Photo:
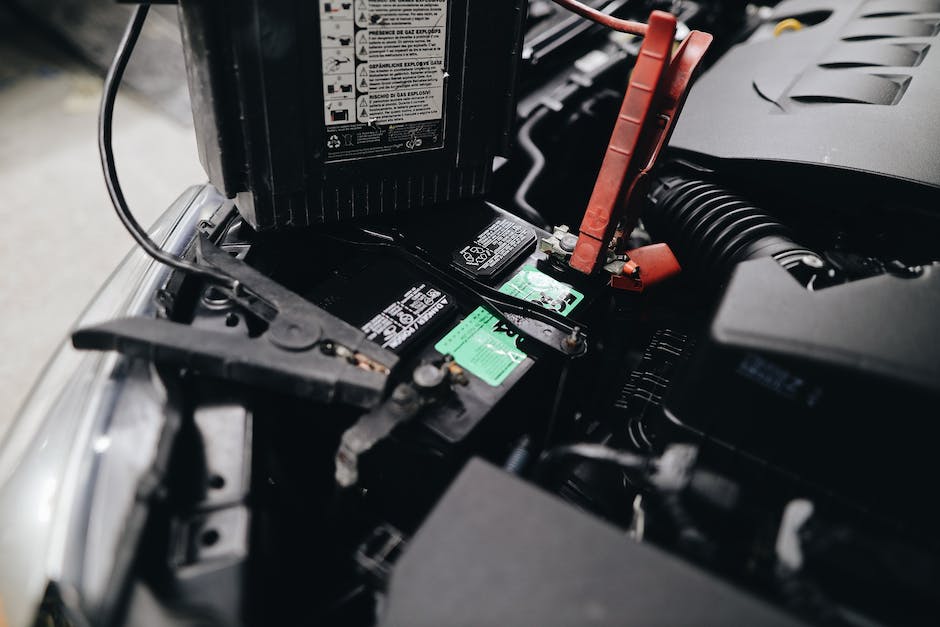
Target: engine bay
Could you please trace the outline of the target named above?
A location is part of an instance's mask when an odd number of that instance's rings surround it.
[[[568,265],[642,40],[582,19],[547,0],[529,0],[519,66],[511,154],[495,161],[489,195],[451,201],[447,211],[421,209],[296,230],[255,230],[230,199],[200,230],[187,256],[224,268],[234,259],[363,334],[366,342],[330,344],[308,329],[276,324],[259,300],[295,307],[284,295],[225,290],[177,272],[159,292],[159,319],[194,330],[152,348],[121,339],[121,352],[154,362],[167,395],[166,454],[139,528],[124,539],[130,558],[117,594],[101,612],[113,624],[214,625],[295,624],[340,625],[929,625],[940,617],[940,560],[930,471],[932,422],[940,390],[940,108],[940,2],[913,0],[785,0],[772,7],[739,2],[606,0],[588,3],[604,13],[643,20],[655,8],[677,16],[677,42],[695,28],[715,36],[669,143],[652,171],[637,228],[616,234],[626,251],[666,243],[682,271],[641,291],[611,289],[608,277],[575,272]],[[303,365],[278,356],[262,371],[236,351],[217,363],[185,345],[205,337],[234,338],[246,352],[275,333],[278,347],[289,352],[315,347],[326,361],[316,376],[336,379],[326,391],[300,386]]]

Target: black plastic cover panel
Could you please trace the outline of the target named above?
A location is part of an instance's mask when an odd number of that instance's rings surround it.
[[[772,179],[790,176],[793,170],[773,169],[781,163],[808,165],[815,174],[834,175],[852,170],[914,183],[927,191],[940,189],[940,13],[940,0],[788,0],[779,4],[772,15],[747,42],[735,46],[701,77],[694,87],[672,139],[671,147],[692,153],[712,165],[724,159],[747,163]],[[803,29],[773,35],[773,28],[781,20],[792,17],[804,23]]]
[[[935,529],[940,516],[934,500],[915,497],[934,490],[936,482],[931,464],[936,455],[935,431],[940,382],[940,266],[928,266],[917,276],[904,277],[885,274],[813,291],[807,290],[771,257],[738,264],[713,320],[709,336],[701,343],[687,371],[672,388],[664,404],[667,414],[676,422],[726,448],[746,452],[749,459],[780,468],[858,505],[918,529]]]
[[[438,627],[442,626],[505,627],[512,626],[567,627],[576,625],[664,627],[676,625],[774,627],[795,627],[802,624],[766,604],[654,548],[631,541],[625,534],[486,462],[472,459],[406,549],[394,570],[382,623],[383,627]]]
[[[774,353],[825,364],[847,371],[865,372],[940,395],[940,278],[940,266],[927,266],[920,277],[904,278],[885,274],[813,292],[805,289],[770,258],[740,264],[726,292],[712,325],[712,339],[724,345],[752,351]]]

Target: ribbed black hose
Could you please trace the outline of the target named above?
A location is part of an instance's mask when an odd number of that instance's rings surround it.
[[[791,230],[763,210],[737,195],[706,181],[676,176],[668,176],[659,180],[650,194],[651,203],[644,215],[644,224],[651,235],[657,240],[668,243],[682,265],[685,272],[712,283],[720,282],[726,279],[736,264],[746,260],[764,257],[774,257],[787,269],[805,256],[818,256],[792,240]]]

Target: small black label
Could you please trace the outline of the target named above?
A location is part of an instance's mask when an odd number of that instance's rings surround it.
[[[478,278],[489,278],[496,275],[523,254],[535,243],[536,237],[531,228],[506,218],[499,218],[493,222],[477,236],[473,241],[454,253],[453,262],[458,268]]]
[[[362,326],[361,330],[367,334],[367,338],[396,353],[400,352],[418,336],[423,329],[446,313],[456,308],[453,301],[448,295],[430,285],[420,283],[407,290],[403,296],[390,304]]]

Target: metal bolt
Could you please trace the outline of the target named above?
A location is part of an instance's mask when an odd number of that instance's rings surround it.
[[[579,352],[583,346],[583,340],[580,334],[580,327],[574,327],[571,332],[562,342],[562,348],[566,353],[573,354]]]
[[[427,363],[419,365],[413,372],[412,378],[416,386],[423,389],[433,389],[438,387],[444,382],[447,372],[446,368],[434,366],[435,365]]]

